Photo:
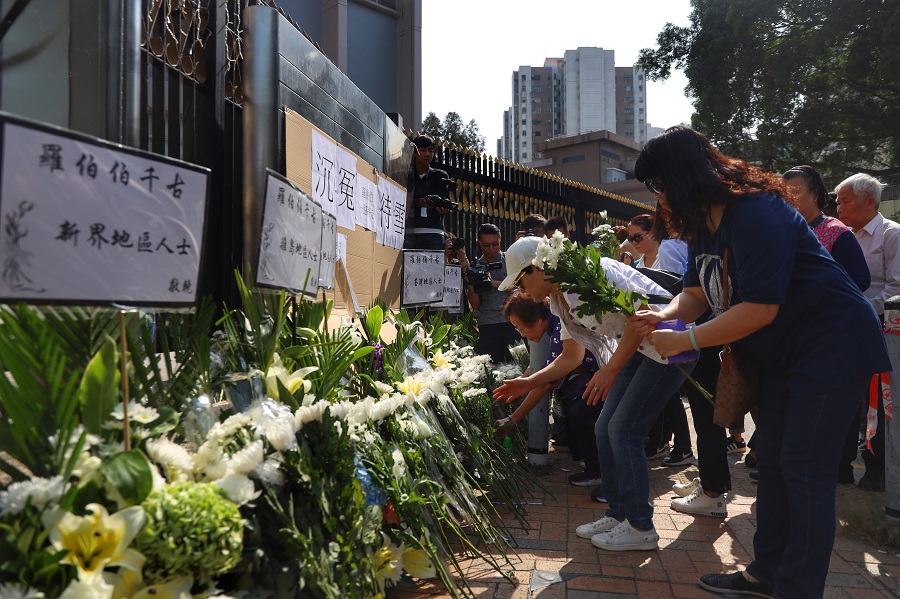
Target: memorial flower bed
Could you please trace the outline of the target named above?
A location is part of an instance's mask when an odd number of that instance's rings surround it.
[[[328,328],[328,304],[290,301],[283,295],[261,296],[241,287],[243,305],[214,322],[214,308],[205,302],[192,314],[166,314],[155,321],[134,313],[122,328],[116,313],[100,310],[6,306],[0,308],[0,412],[0,468],[11,481],[0,494],[0,597],[90,598],[199,597],[380,597],[395,584],[436,577],[456,596],[470,594],[455,558],[461,552],[480,556],[502,573],[510,565],[491,556],[506,554],[508,536],[495,504],[522,520],[522,493],[536,483],[526,466],[512,456],[524,454],[521,437],[512,439],[520,451],[509,453],[491,427],[501,408],[488,399],[499,375],[485,366],[488,359],[455,342],[468,336],[464,324],[423,323],[374,307],[361,319]],[[381,334],[385,321],[397,328],[396,340],[386,343]],[[120,365],[122,329],[127,337],[125,368]]]

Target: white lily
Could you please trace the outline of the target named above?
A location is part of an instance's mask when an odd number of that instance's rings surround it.
[[[303,386],[304,393],[308,393],[312,387],[312,383],[304,378],[319,368],[314,366],[299,369],[290,374],[284,366],[277,352],[274,356],[272,365],[268,369],[266,373],[266,380],[267,392],[269,396],[277,399],[279,396],[277,382],[280,380],[283,385],[292,394]]]
[[[436,573],[435,567],[425,551],[421,549],[409,548],[402,553],[403,565],[403,569],[410,575],[415,578],[426,579],[435,577]]]
[[[190,591],[194,580],[192,576],[182,576],[159,584],[151,585],[144,588],[131,597],[131,599],[194,599]]]
[[[146,518],[143,508],[136,506],[129,507],[110,515],[104,506],[97,504],[89,504],[86,508],[86,516],[76,516],[69,512],[50,511],[44,518],[44,524],[49,530],[49,538],[55,549],[59,551],[67,550],[68,554],[60,561],[78,567],[80,577],[84,573],[102,572],[104,568],[117,566],[133,570],[140,570],[146,558],[138,551],[129,547],[134,538],[142,528]]]

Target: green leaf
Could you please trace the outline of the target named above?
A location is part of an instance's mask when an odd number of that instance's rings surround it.
[[[78,391],[78,401],[81,407],[84,426],[92,434],[101,434],[103,422],[109,419],[110,414],[117,404],[119,396],[118,387],[120,378],[117,361],[118,352],[113,341],[109,339],[91,360],[86,369]]]
[[[384,318],[384,313],[381,307],[376,305],[369,310],[366,316],[366,327],[369,333],[370,339],[373,342],[377,342],[380,338],[380,333]]]
[[[129,450],[116,455],[110,460],[103,462],[99,469],[109,483],[116,488],[129,505],[138,505],[152,492],[153,478],[150,463],[140,450]]]

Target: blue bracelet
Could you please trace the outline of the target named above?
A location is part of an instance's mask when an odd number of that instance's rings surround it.
[[[695,326],[693,323],[689,325],[689,336],[691,344],[694,350],[699,352],[701,349],[696,340],[695,335]]]

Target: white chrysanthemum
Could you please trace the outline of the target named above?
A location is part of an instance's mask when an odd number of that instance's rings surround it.
[[[194,463],[190,453],[183,447],[165,438],[147,440],[146,446],[148,454],[153,461],[163,466],[169,482],[193,480]]]
[[[44,593],[16,583],[0,583],[0,596],[4,599],[41,599],[45,597]]]
[[[393,386],[387,384],[380,381],[374,381],[374,384],[377,391],[382,394],[388,394],[393,392],[394,390]]]
[[[296,434],[299,427],[293,417],[286,415],[266,420],[261,420],[256,423],[256,432],[261,435],[278,451],[287,451],[297,448]]]
[[[333,423],[334,429],[335,427],[336,432],[339,437],[344,433],[342,422],[341,420],[335,420]]]
[[[344,402],[339,402],[330,406],[330,411],[333,418],[340,420],[346,420],[348,414],[351,408],[351,402],[343,401]]]
[[[315,394],[305,394],[302,400],[301,405],[306,407],[310,406],[314,404],[316,400]]]
[[[402,403],[398,398],[390,397],[386,397],[375,403],[371,407],[369,414],[372,420],[379,423],[394,413],[396,410]]]
[[[146,406],[135,401],[128,402],[128,416],[130,421],[144,424],[148,424],[158,419],[159,415],[158,411],[154,408]],[[124,408],[122,404],[118,404],[115,409],[111,412],[111,416],[116,420],[120,421],[124,420]]]
[[[462,393],[463,397],[468,398],[478,397],[486,394],[487,392],[485,388],[472,387],[474,388],[465,389]]]
[[[280,454],[275,454],[267,459],[254,470],[254,474],[261,480],[273,485],[279,486],[283,486],[284,482],[284,476],[281,470],[281,463]]]
[[[325,400],[322,400],[309,406],[301,406],[294,414],[296,424],[301,428],[312,421],[321,422],[325,411],[330,406],[329,402]]]
[[[374,404],[374,399],[370,397],[366,397],[352,404],[351,405],[347,415],[347,422],[353,427],[360,427],[366,425],[369,420],[371,410]]]
[[[262,493],[256,490],[253,482],[246,475],[231,474],[215,482],[216,486],[222,489],[229,500],[238,505],[243,505],[257,498]]]
[[[406,464],[402,452],[398,449],[394,449],[392,452],[393,465],[392,470],[394,477],[398,478],[404,478],[407,474]]]
[[[220,443],[224,443],[228,441],[239,431],[252,423],[250,416],[245,413],[239,413],[231,416],[221,423],[215,423],[208,433],[207,438]]]
[[[61,476],[55,476],[50,478],[35,477],[26,481],[13,483],[4,491],[0,492],[0,516],[5,516],[9,514],[16,515],[22,512],[28,504],[39,509],[43,508],[51,504],[56,504],[62,496],[66,487]]]
[[[262,440],[255,440],[248,446],[231,455],[231,457],[228,463],[229,474],[248,474],[253,471],[263,463],[264,457],[264,450]]]

